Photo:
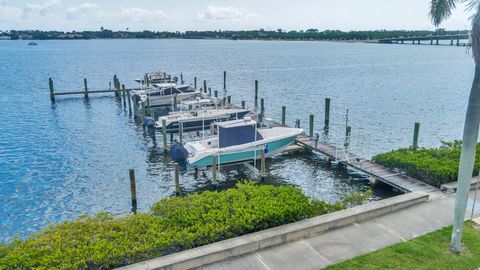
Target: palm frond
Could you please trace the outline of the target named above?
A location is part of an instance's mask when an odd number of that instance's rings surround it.
[[[456,5],[459,0],[431,0],[430,15],[432,21],[435,26],[437,26],[441,24],[441,22],[448,18],[452,13],[453,9],[455,9]],[[473,2],[478,2],[478,0],[477,1],[473,0],[467,0]]]

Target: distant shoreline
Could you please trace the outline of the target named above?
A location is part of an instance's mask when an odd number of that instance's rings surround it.
[[[457,35],[461,34],[465,35],[469,33],[467,30],[451,31],[441,30],[434,31],[420,30],[391,30],[355,31],[344,32],[337,30],[327,30],[321,32],[315,29],[302,30],[298,31],[284,31],[280,29],[273,31],[269,30],[233,31],[197,31],[175,32],[162,32],[144,31],[140,32],[120,31],[112,31],[105,28],[100,31],[65,32],[59,31],[18,30],[0,31],[0,40],[77,40],[106,39],[183,39],[206,40],[250,40],[273,41],[281,40],[290,41],[319,41],[360,42],[375,43],[379,40],[407,37],[425,37],[437,35]]]

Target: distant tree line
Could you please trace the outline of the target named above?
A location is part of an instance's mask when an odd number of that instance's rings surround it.
[[[405,37],[419,37],[435,35],[445,35],[468,34],[468,30],[448,31],[441,29],[435,31],[419,30],[385,30],[363,31],[352,31],[346,32],[338,30],[332,30],[320,31],[316,29],[312,29],[296,31],[285,31],[281,29],[273,30],[263,30],[265,29],[242,31],[224,31],[220,30],[212,31],[187,31],[183,32],[151,31],[146,30],[138,32],[132,31],[114,31],[106,29],[102,27],[100,31],[73,31],[69,32],[55,31],[23,30],[18,30],[0,31],[0,37],[7,37],[14,40],[19,39],[33,39],[37,40],[56,39],[220,39],[243,40],[372,40]]]

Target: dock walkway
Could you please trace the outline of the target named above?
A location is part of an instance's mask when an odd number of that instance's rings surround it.
[[[420,191],[429,194],[431,198],[434,197],[442,196],[443,194],[440,189],[436,188],[418,180],[387,168],[381,165],[338,149],[334,146],[321,141],[316,142],[306,135],[302,135],[297,138],[297,144],[301,145],[319,153],[331,159],[370,176],[373,180],[382,182],[405,192],[413,192]]]
[[[277,246],[203,266],[198,269],[211,270],[243,269],[256,270],[285,270],[289,269],[304,270],[317,270],[339,262],[381,249],[388,246],[408,240],[450,225],[453,220],[455,194],[435,198],[411,207],[369,220],[349,225],[323,233],[319,235]],[[473,200],[468,201],[467,217],[470,215]],[[477,209],[476,216],[480,214]],[[476,203],[480,203],[480,197]],[[470,198],[474,197],[470,193]]]

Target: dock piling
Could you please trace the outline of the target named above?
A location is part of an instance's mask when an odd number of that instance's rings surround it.
[[[214,97],[217,98],[218,98],[218,92],[216,89],[214,92]]]
[[[282,111],[281,122],[282,126],[285,126],[286,122],[286,106],[282,106]]]
[[[242,109],[245,109],[245,100],[243,100],[242,99],[241,104]]]
[[[130,181],[131,195],[131,203],[132,207],[131,211],[135,214],[137,213],[137,201],[136,186],[136,182],[134,169],[130,169],[129,172]]]
[[[329,128],[330,112],[330,98],[326,98],[325,101],[325,115],[324,128],[325,132],[328,132]]]
[[[84,78],[84,90],[85,94],[84,92],[85,99],[88,99],[88,91],[87,80],[88,79]]]
[[[214,154],[212,161],[212,181],[215,185],[217,181],[217,170],[218,156],[215,156]]]
[[[126,92],[128,91],[124,90],[127,88],[125,88],[125,84],[122,84],[122,92],[123,102],[123,106],[126,107]]]
[[[117,76],[118,75],[114,74],[113,79],[113,85],[115,91],[117,88]],[[116,90],[115,92],[115,96],[118,96],[118,92]]]
[[[297,118],[295,124],[295,128],[300,128],[300,120],[301,119]]]
[[[133,114],[132,113],[131,106],[131,102],[130,91],[127,91],[127,99],[128,103],[129,115]]]
[[[179,164],[177,163],[175,163],[175,191],[176,195],[179,195],[180,193],[180,185],[179,168]]]
[[[225,97],[227,92],[226,83],[226,79],[227,73],[225,70],[223,73],[223,85],[224,95]]]
[[[142,118],[145,117],[146,113],[145,101],[142,101],[141,104],[141,112]]]
[[[51,101],[54,101],[55,100],[54,89],[53,82],[52,78],[49,78],[49,83],[50,95]]]
[[[197,89],[197,77],[194,77],[194,88]]]
[[[258,80],[255,80],[255,109],[259,108],[258,107],[258,93],[259,92],[258,85]]]
[[[227,96],[227,103],[230,104],[231,104],[231,96]]]
[[[205,79],[203,82],[203,87],[204,93],[207,93],[207,82]]]
[[[212,91],[210,86],[208,89],[208,94],[211,98],[212,94]]]
[[[420,123],[416,122],[414,127],[414,131],[413,144],[412,146],[415,151],[418,147],[418,139],[419,135]]]
[[[261,157],[261,168],[260,177],[261,181],[265,180],[266,175],[266,171],[265,154],[265,148],[261,149],[260,153]]]
[[[183,85],[184,84],[183,73],[181,73],[180,76],[181,85]]]
[[[162,129],[163,143],[163,147],[164,153],[167,153],[168,152],[167,143],[167,138],[166,123],[166,119],[163,119],[162,122]]]
[[[313,137],[314,129],[314,115],[312,114],[310,114],[309,119],[309,137]]]

